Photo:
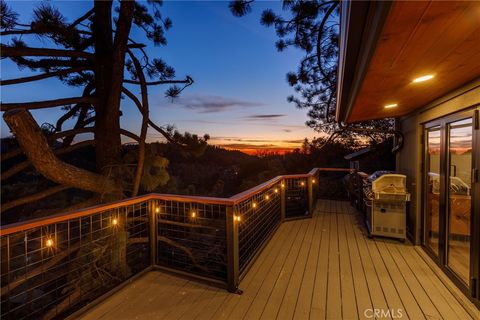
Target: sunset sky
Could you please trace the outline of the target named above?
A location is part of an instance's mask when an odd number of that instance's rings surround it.
[[[252,13],[242,18],[233,17],[228,8],[228,2],[218,1],[213,2],[199,1],[195,2],[165,1],[162,13],[173,20],[173,27],[166,33],[168,43],[166,47],[157,47],[145,40],[142,32],[134,30],[132,34],[134,39],[149,44],[148,51],[151,58],[159,57],[175,68],[177,79],[189,75],[195,80],[194,85],[183,91],[181,97],[172,102],[164,97],[165,87],[151,87],[149,93],[151,117],[159,125],[173,124],[180,132],[187,131],[201,135],[208,133],[211,137],[210,143],[236,149],[276,149],[299,147],[305,137],[312,138],[316,133],[305,125],[307,111],[295,109],[294,105],[286,102],[286,97],[294,91],[286,82],[285,73],[296,69],[301,53],[293,48],[279,54],[274,47],[277,37],[273,29],[261,26],[259,22],[262,9],[272,8],[279,13],[282,3],[260,1],[254,4]],[[1,100],[7,102],[34,101],[81,95],[78,88],[69,88],[54,79],[29,84],[10,86],[2,89]],[[129,100],[123,100],[122,105],[122,126],[130,131],[139,132],[140,116]],[[67,18],[71,21],[90,8],[90,2],[53,2]],[[1,60],[1,79],[6,79],[29,74],[30,70],[20,70],[8,60]],[[25,22],[31,17],[35,2],[8,2],[20,15],[20,21]],[[60,110],[53,108],[33,112],[39,123],[55,122]],[[161,140],[161,136],[150,127],[148,141]],[[2,138],[10,133],[2,120]],[[49,44],[36,40],[30,43],[40,46]],[[133,91],[139,94],[139,88],[132,87]]]

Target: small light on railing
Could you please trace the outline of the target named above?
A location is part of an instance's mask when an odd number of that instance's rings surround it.
[[[257,205],[254,201],[252,204],[253,209],[254,208],[258,207],[257,206]]]
[[[274,190],[275,193],[278,193],[278,189],[276,187]]]
[[[196,217],[196,212],[194,211],[191,212],[191,217],[194,218]]]
[[[285,184],[283,182],[281,185],[281,188],[284,188],[285,186]]]
[[[270,198],[269,195],[266,195],[265,198],[267,200],[271,199]]]
[[[118,219],[114,218],[112,221],[112,226],[117,226],[118,224]]]
[[[234,216],[234,221],[239,222],[241,221],[241,217],[237,215]]]
[[[305,186],[305,182],[301,181],[300,185],[301,183],[301,186]]]
[[[47,239],[45,243],[46,247],[50,248],[53,247],[54,243],[53,239],[49,238],[50,239]]]
[[[155,210],[156,213],[159,213],[160,211],[160,207],[156,207]]]
[[[315,184],[316,182],[316,180],[314,179],[312,179],[312,183]]]

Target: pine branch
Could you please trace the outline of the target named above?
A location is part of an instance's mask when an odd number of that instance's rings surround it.
[[[157,240],[168,244],[169,245],[174,247],[182,251],[189,256],[194,266],[203,271],[208,273],[209,272],[208,268],[205,267],[199,264],[193,253],[191,249],[179,243],[164,236],[157,235]]]
[[[0,49],[2,53],[2,57],[12,57],[35,56],[58,57],[70,57],[77,58],[94,59],[94,55],[90,53],[81,51],[68,50],[56,49],[44,48],[18,47],[7,46],[3,44],[0,44]]]
[[[90,60],[68,60],[52,58],[46,59],[35,60],[27,59],[22,56],[17,56],[19,57],[14,57],[16,63],[20,66],[27,66],[28,68],[35,69],[39,68],[49,70],[49,69],[65,67],[73,68],[74,67],[86,67],[91,70],[93,66]]]
[[[128,49],[128,53],[134,64],[141,88],[142,104],[142,108],[140,109],[142,116],[142,120],[140,137],[138,149],[138,158],[136,171],[133,184],[132,197],[135,197],[138,193],[140,186],[141,181],[143,174],[145,158],[145,143],[148,126],[149,114],[149,110],[148,95],[146,81],[144,73],[139,61],[132,52]]]
[[[146,82],[146,85],[151,86],[149,85],[154,85],[173,84],[185,84],[190,85],[194,82],[192,78],[187,76],[185,80],[163,80]],[[124,79],[124,83],[135,84],[139,85],[142,84],[138,81],[128,79]]]
[[[173,139],[171,135],[159,126],[154,123],[149,118],[148,120],[148,124],[165,137],[170,143],[180,145],[177,141]],[[139,111],[142,112],[142,106],[140,102],[136,96],[130,91],[124,87],[122,90],[123,93],[133,101]]]
[[[93,127],[89,128],[84,128],[72,130],[68,130],[60,132],[57,132],[53,134],[46,137],[48,142],[50,143],[57,140],[57,139],[72,135],[75,135],[80,133],[84,133],[93,132]],[[23,150],[20,148],[13,150],[1,155],[1,161],[5,161],[20,155],[23,153]]]
[[[84,133],[89,133],[94,132],[94,127],[84,127],[86,128],[81,128],[66,130],[61,132],[57,132],[51,135],[47,136],[47,141],[51,143],[52,142],[58,139]],[[5,161],[20,155],[24,152],[21,148],[17,149],[13,150],[1,155],[1,161]],[[136,141],[140,141],[140,137],[131,132],[124,129],[121,129],[120,133],[123,135],[128,137]]]
[[[3,181],[9,178],[30,167],[33,164],[29,160],[25,160],[2,173],[1,176],[0,181]],[[95,141],[93,140],[86,140],[70,146],[54,150],[54,154],[58,156],[63,155],[82,148],[89,146],[94,145]]]
[[[120,133],[125,136],[130,138],[138,142],[141,141],[141,138],[137,135],[131,132],[124,129],[120,129]]]
[[[322,20],[318,29],[317,41],[316,45],[317,49],[317,61],[320,73],[321,73],[325,80],[329,82],[330,83],[332,83],[331,79],[329,78],[324,69],[323,66],[321,59],[322,58],[321,41],[323,37],[323,30],[328,19],[335,9],[338,6],[339,2],[335,1],[327,11],[324,16]]]
[[[53,72],[49,72],[38,75],[20,78],[13,79],[3,80],[0,79],[0,86],[16,84],[28,82],[31,82],[48,78],[53,77],[66,75],[72,73],[80,72],[86,70],[90,69],[89,68],[85,66],[80,66],[82,67],[79,67],[64,69],[57,71]]]
[[[75,27],[86,19],[87,19],[92,15],[94,14],[94,10],[93,8],[91,9],[83,15],[70,24],[67,28],[70,29],[76,28]]]
[[[39,192],[22,198],[16,199],[10,202],[4,203],[0,208],[0,212],[4,212],[10,209],[26,204],[40,200],[47,197],[65,190],[70,188],[71,187],[60,185]]]
[[[54,32],[50,29],[42,29],[44,30],[36,29],[23,29],[21,30],[18,29],[14,30],[10,30],[0,31],[0,36],[21,35],[41,35],[50,34]],[[90,36],[92,33],[88,31],[80,30],[76,29],[73,31],[68,31],[71,32],[77,32],[77,33]],[[31,27],[26,25],[25,25],[24,27]]]
[[[64,105],[68,105],[78,103],[82,103],[95,104],[97,100],[93,97],[74,97],[70,98],[65,98],[50,100],[41,101],[35,102],[13,103],[1,103],[0,111],[7,111],[17,109],[25,109],[29,110],[34,109],[38,109],[54,107]]]
[[[62,115],[57,121],[55,126],[55,130],[57,131],[61,131],[62,129],[63,123],[72,117],[82,108],[82,104],[77,104],[71,108],[68,112]]]
[[[37,171],[47,178],[59,184],[73,187],[101,194],[113,194],[121,192],[121,186],[114,181],[98,174],[82,169],[66,163],[57,158],[49,147],[47,140],[36,122],[27,110],[18,109],[4,113],[3,118],[16,137],[19,144]]]

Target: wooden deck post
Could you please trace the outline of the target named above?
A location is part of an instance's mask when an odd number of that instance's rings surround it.
[[[149,223],[150,257],[150,264],[153,266],[157,264],[157,258],[156,260],[157,251],[157,228],[156,203],[154,200],[150,200],[149,202],[148,200],[149,219]]]
[[[309,177],[308,178],[307,183],[308,191],[307,189],[308,195],[308,216],[312,218],[314,206],[313,191],[313,177],[311,176]]]
[[[282,224],[285,220],[286,214],[286,180],[282,178],[281,183],[280,193],[281,199],[281,222]]]
[[[238,230],[238,221],[236,221],[235,212],[234,214],[233,206],[226,206],[226,232],[227,258],[227,291],[234,293],[242,293],[238,288],[239,280],[239,253]]]

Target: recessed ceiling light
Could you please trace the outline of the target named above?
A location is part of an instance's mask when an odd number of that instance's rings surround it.
[[[434,75],[430,74],[428,75],[426,75],[418,77],[412,80],[414,81],[411,82],[416,83],[427,81],[432,79],[433,77],[434,79]]]
[[[396,104],[389,104],[384,106],[384,108],[388,108],[386,109],[390,108],[393,108],[398,106],[398,104],[394,103]]]

